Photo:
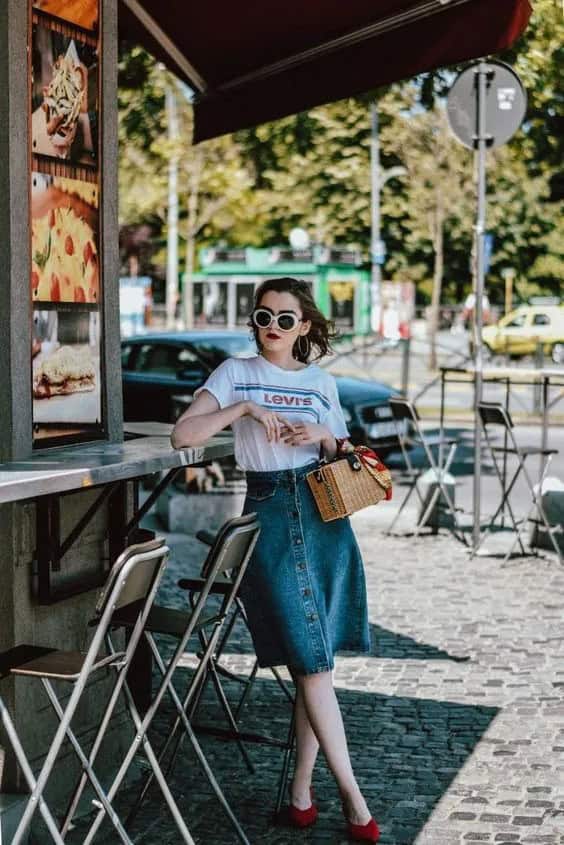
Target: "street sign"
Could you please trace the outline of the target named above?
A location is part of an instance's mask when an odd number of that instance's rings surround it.
[[[489,271],[494,245],[494,235],[491,233],[484,233],[484,274],[487,274]]]
[[[497,147],[508,141],[520,127],[526,112],[526,94],[518,76],[508,65],[498,62],[484,62],[487,78],[486,86],[485,123],[487,138],[487,145],[489,149]],[[456,79],[447,96],[447,113],[450,126],[454,134],[463,145],[471,149],[478,149],[478,91],[477,86],[478,64],[474,64],[461,73]]]
[[[372,250],[372,262],[376,264],[383,265],[385,261],[386,255],[386,245],[384,241],[380,239],[376,241],[373,245]]]

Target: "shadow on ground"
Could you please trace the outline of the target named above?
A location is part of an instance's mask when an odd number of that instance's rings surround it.
[[[338,690],[355,770],[370,807],[382,828],[381,845],[406,845],[413,843],[435,807],[471,754],[497,713],[496,708],[416,698],[387,696],[369,692]],[[249,774],[235,744],[202,736],[202,744],[209,761],[251,842],[278,845],[303,842],[332,844],[343,842],[347,836],[336,787],[321,758],[318,762],[313,782],[321,816],[315,826],[307,831],[295,831],[272,819],[282,754],[274,749],[256,745],[249,748],[255,767],[255,774]],[[232,844],[238,841],[204,779],[191,748],[186,743],[172,775],[172,789],[196,843]],[[290,715],[290,706],[274,681],[258,679],[241,721],[242,729],[284,736]],[[145,845],[172,845],[180,840],[157,789],[153,788],[132,827],[133,839]],[[152,738],[156,747],[166,738],[173,712],[171,707],[163,706],[152,729]],[[216,724],[223,719],[211,688],[205,698],[205,718]],[[118,804],[121,813],[135,798],[135,790],[125,790]],[[98,840],[108,844],[119,841],[107,825]],[[76,830],[68,842],[79,843],[81,832]]]

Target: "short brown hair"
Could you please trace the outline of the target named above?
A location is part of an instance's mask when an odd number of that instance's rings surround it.
[[[289,277],[265,280],[256,290],[254,300],[254,308],[258,308],[263,297],[269,290],[281,293],[287,292],[293,295],[299,301],[303,320],[311,322],[311,328],[307,335],[309,350],[305,355],[300,347],[299,336],[295,343],[292,352],[295,359],[307,364],[311,360],[318,360],[328,354],[332,353],[331,341],[335,339],[337,335],[333,322],[327,319],[318,308],[313,298],[310,287],[307,282]],[[258,329],[250,319],[248,325],[252,329],[257,347],[261,351]]]

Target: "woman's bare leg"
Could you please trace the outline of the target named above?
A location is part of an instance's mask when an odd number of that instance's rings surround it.
[[[310,790],[313,771],[319,748],[319,743],[310,723],[305,707],[302,686],[296,682],[296,761],[291,790],[291,803],[299,809],[307,809],[311,803]]]
[[[332,682],[331,672],[308,675],[297,676],[296,680],[310,728],[315,735],[340,790],[348,819],[355,824],[366,824],[370,818],[370,813],[358,785],[352,769],[342,717]],[[306,781],[307,767],[311,762],[314,745],[302,721],[302,738],[304,743],[299,760],[304,762],[298,782],[301,790]],[[303,801],[305,796],[301,792],[294,797]],[[305,797],[305,806],[309,806],[309,800]],[[308,775],[311,781],[311,769]]]

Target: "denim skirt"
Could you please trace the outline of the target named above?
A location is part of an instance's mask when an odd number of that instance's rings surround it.
[[[247,491],[244,513],[256,512],[261,525],[261,531],[241,586],[241,594],[260,667],[287,665],[294,674],[311,674],[333,670],[336,652],[367,653],[370,648],[365,577],[361,555],[348,518],[326,523],[322,521],[305,477],[317,465],[313,463],[300,468],[270,472],[247,472]]]

